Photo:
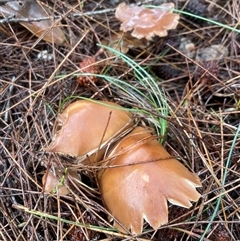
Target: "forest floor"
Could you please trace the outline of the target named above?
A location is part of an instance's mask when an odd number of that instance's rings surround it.
[[[176,10],[181,10],[179,24],[175,30],[170,30],[167,37],[155,37],[150,41],[134,41],[124,55],[104,49],[92,62],[96,68],[90,70],[100,75],[84,86],[79,85],[76,78],[82,73],[79,68],[81,61],[96,54],[100,49],[99,44],[110,45],[119,33],[120,22],[115,18],[115,10],[120,1],[41,0],[40,3],[51,10],[52,16],[59,16],[54,20],[57,24],[61,23],[61,29],[66,39],[64,43],[59,43],[53,39],[47,41],[34,35],[23,26],[14,18],[2,17],[0,27],[0,239],[5,241],[28,240],[153,240],[172,241],[176,240],[235,241],[240,240],[240,115],[240,8],[238,0],[188,0],[184,1],[174,0]],[[77,189],[74,195],[60,197],[55,194],[43,194],[42,178],[44,173],[52,167],[54,161],[61,163],[64,157],[47,153],[43,150],[52,140],[52,131],[57,115],[65,106],[80,97],[112,101],[130,109],[135,108],[141,110],[136,115],[141,125],[149,126],[159,132],[159,136],[168,152],[200,177],[203,186],[197,189],[202,195],[199,201],[188,209],[169,204],[169,223],[155,231],[145,222],[143,234],[138,236],[120,233],[113,228],[103,204],[96,181],[91,174],[92,170],[80,169],[81,182],[74,182]],[[150,107],[146,100],[152,95],[168,105],[168,114],[156,118],[163,118],[167,127],[166,131],[161,132],[161,124],[152,122],[148,115],[143,112],[144,106],[153,117],[156,111]],[[139,80],[137,68],[145,74],[145,78],[151,77],[154,81],[147,89]],[[25,11],[24,17],[31,19],[39,17]],[[158,6],[162,1],[148,1],[148,5]],[[65,165],[58,165],[63,171]],[[117,37],[118,42],[123,41]]]

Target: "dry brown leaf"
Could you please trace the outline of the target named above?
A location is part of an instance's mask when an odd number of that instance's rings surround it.
[[[118,20],[122,22],[120,30],[125,32],[133,30],[132,36],[140,39],[143,38],[150,40],[155,36],[161,36],[159,37],[167,36],[167,30],[174,29],[177,27],[179,18],[180,18],[179,14],[172,13],[172,9],[174,8],[174,3],[164,3],[157,8],[151,9],[140,6],[131,6],[124,4],[126,3],[122,3],[118,5],[116,10],[115,15]]]
[[[5,17],[15,16],[15,18],[21,18],[38,19],[44,18],[49,16],[43,8],[39,5],[37,1],[33,0],[26,0],[20,5],[18,1],[11,1],[7,2],[4,6],[0,6],[0,14]],[[58,27],[54,25],[54,21],[52,20],[41,20],[43,21],[27,22],[20,22],[20,24],[27,28],[29,31],[38,37],[42,37],[45,41],[52,43],[53,42],[58,45],[59,45],[63,44],[66,40],[65,36],[61,29]]]

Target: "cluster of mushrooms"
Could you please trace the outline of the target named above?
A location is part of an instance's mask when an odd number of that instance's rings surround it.
[[[79,100],[68,105],[57,118],[55,126],[53,139],[49,146],[45,149],[48,152],[52,152],[73,157],[80,163],[84,165],[99,165],[97,176],[97,180],[100,188],[100,192],[106,209],[115,217],[114,225],[120,232],[128,232],[129,230],[134,234],[142,234],[143,220],[145,220],[155,229],[168,222],[168,213],[167,200],[173,204],[188,208],[192,206],[190,201],[196,201],[200,198],[200,194],[196,191],[196,187],[201,187],[200,179],[194,174],[190,172],[178,161],[170,155],[158,141],[148,128],[134,125],[134,119],[131,113],[118,104],[106,101],[83,100]],[[60,181],[59,177],[55,176],[52,172],[48,171],[43,178],[44,192],[50,192],[55,189],[59,195],[67,195],[69,190],[67,185],[58,185]],[[78,174],[74,172],[68,174],[78,178]],[[85,122],[93,128],[86,128]]]

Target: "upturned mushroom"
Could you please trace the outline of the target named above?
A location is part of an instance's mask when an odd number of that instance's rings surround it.
[[[108,145],[119,136],[133,126],[132,116],[129,112],[125,110],[119,105],[111,102],[105,101],[79,100],[68,105],[61,114],[59,114],[56,120],[54,131],[54,136],[52,142],[45,150],[45,151],[58,153],[64,155],[68,155],[75,158],[79,161],[87,163],[99,161],[102,157],[107,146]]]
[[[172,13],[174,7],[174,3],[164,3],[157,7],[151,9],[141,6],[128,5],[125,3],[120,3],[116,9],[115,16],[118,20],[122,22],[120,29],[124,32],[133,30],[131,34],[138,39],[145,38],[150,41],[154,36],[164,37],[162,36],[167,36],[167,31],[176,28],[180,17],[179,14]]]
[[[123,226],[119,225],[119,223],[114,220],[114,226],[125,233],[128,230],[135,234],[141,234],[144,219],[155,229],[168,222],[168,212],[167,201],[173,204],[187,208],[191,207],[191,201],[198,201],[201,195],[196,191],[196,187],[202,187],[198,177],[186,169],[181,163],[171,156],[150,132],[150,131],[141,127],[136,127],[133,131],[126,136],[110,150],[105,159],[105,168],[99,171],[98,178],[100,189],[105,206],[109,211]]]

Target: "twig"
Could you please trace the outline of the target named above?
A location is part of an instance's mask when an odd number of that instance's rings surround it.
[[[52,17],[51,16],[47,17],[35,18],[15,18],[14,14],[13,16],[5,18],[0,20],[0,24],[7,23],[27,22],[38,22],[46,20],[48,20],[52,19]],[[100,14],[104,14],[108,13],[113,12],[116,10],[114,9],[105,9],[92,12],[94,11],[90,11],[83,13],[76,13],[72,15],[73,16],[71,17],[80,18],[87,15],[88,16],[90,16]],[[58,15],[57,15],[53,17],[53,19],[59,19],[63,17],[59,15]]]
[[[13,76],[11,80],[11,83],[9,89],[9,98],[6,103],[6,111],[4,116],[4,120],[7,124],[9,116],[9,112],[8,110],[10,106],[10,97],[12,93],[14,85],[14,83],[16,80],[15,76]]]
[[[55,17],[49,16],[50,17],[32,18],[15,18],[15,16],[13,15],[0,20],[0,24],[7,23],[27,22],[36,22],[53,19],[59,19],[63,17],[59,15],[53,16]],[[93,11],[89,11],[84,13],[75,13],[71,15],[71,17],[80,18],[87,15],[88,16],[90,16],[100,14],[104,14],[108,13],[115,12],[116,9],[114,8],[111,8],[107,9]],[[139,2],[135,5],[139,5],[149,3],[153,1],[154,0],[146,0],[142,2]],[[8,2],[8,0],[0,0],[0,2]]]

